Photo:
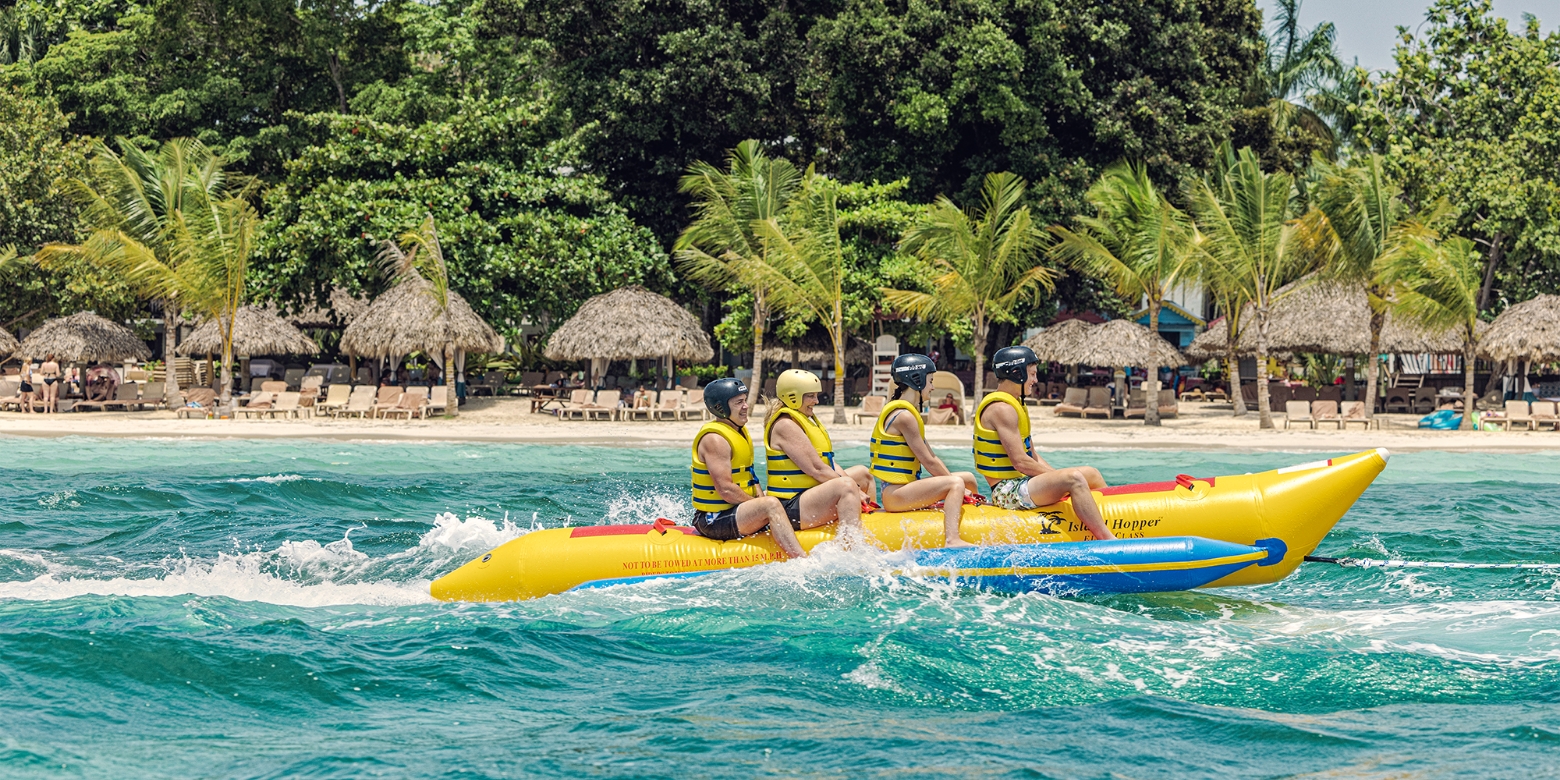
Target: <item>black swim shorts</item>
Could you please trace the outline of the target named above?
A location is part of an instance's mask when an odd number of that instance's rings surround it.
[[[694,511],[692,525],[701,536],[718,540],[733,540],[741,537],[736,517],[738,507],[734,506],[718,512],[706,512]],[[789,501],[782,503],[794,531],[800,531],[799,510],[800,494]],[[769,529],[767,525],[754,533],[761,533]]]

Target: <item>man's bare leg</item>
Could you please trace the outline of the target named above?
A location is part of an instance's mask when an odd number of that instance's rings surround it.
[[[1091,480],[1097,480],[1099,487],[1104,487],[1104,481],[1096,469],[1088,467],[1061,469],[1031,478],[1028,483],[1029,496],[1036,506],[1043,506],[1059,502],[1062,498],[1070,496],[1075,514],[1097,539],[1107,540],[1115,538],[1106,526],[1101,513],[1093,497]]]
[[[736,515],[738,533],[744,536],[754,534],[767,527],[776,544],[791,558],[805,557],[806,553],[800,544],[791,526],[782,504],[778,499],[771,496],[765,496],[738,504]]]
[[[861,530],[859,486],[849,477],[839,477],[808,489],[801,496],[799,507],[799,521],[803,530],[838,521],[842,531],[848,529]]]
[[[845,469],[846,474],[854,481],[866,500],[871,500],[873,496],[873,478],[868,467],[861,465],[856,465]]]
[[[889,485],[884,488],[882,499],[884,508],[893,513],[925,508],[939,501],[943,502],[945,547],[954,548],[976,546],[961,539],[959,531],[963,501],[968,487],[962,476],[950,475],[937,477],[930,477],[902,485]]]

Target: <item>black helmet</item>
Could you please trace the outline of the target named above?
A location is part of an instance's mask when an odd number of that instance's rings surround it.
[[[918,354],[904,354],[897,357],[892,363],[891,374],[893,380],[896,384],[906,386],[919,392],[924,390],[927,384],[928,375],[935,370],[935,365],[929,357]]]
[[[994,374],[999,378],[1024,384],[1028,379],[1027,367],[1040,361],[1031,348],[1022,345],[1006,347],[995,352],[992,365]]]
[[[748,388],[739,378],[724,378],[713,381],[704,388],[704,401],[706,408],[718,418],[730,418],[729,401],[733,398],[747,394]]]

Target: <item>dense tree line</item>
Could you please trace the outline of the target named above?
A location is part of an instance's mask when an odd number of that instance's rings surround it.
[[[1486,311],[1557,285],[1560,256],[1560,131],[1560,37],[1532,23],[1514,31],[1494,19],[1488,0],[1438,0],[1384,75],[1346,71],[1331,53],[1331,27],[1299,30],[1293,2],[1267,32],[1252,0],[1149,0],[1128,4],[1053,0],[791,0],[773,5],[711,0],[117,0],[18,0],[0,13],[0,98],[8,118],[0,142],[0,240],[26,254],[48,241],[72,241],[84,234],[75,207],[55,183],[81,170],[89,140],[123,138],[145,149],[175,137],[195,137],[260,185],[261,247],[251,266],[257,298],[321,300],[333,285],[374,294],[385,283],[373,269],[374,243],[436,217],[447,247],[451,283],[498,326],[558,321],[590,295],[633,281],[669,293],[700,310],[732,349],[750,340],[752,305],[679,280],[668,251],[693,214],[677,180],[696,161],[718,162],[742,139],[839,180],[850,328],[882,313],[880,288],[914,286],[896,241],[910,215],[939,195],[971,203],[988,173],[1007,170],[1030,182],[1024,197],[1038,224],[1063,224],[1091,209],[1084,195],[1111,163],[1133,160],[1182,207],[1187,183],[1213,167],[1220,144],[1252,148],[1266,169],[1293,173],[1305,198],[1313,160],[1378,152],[1415,204],[1445,201],[1484,254]],[[124,314],[136,305],[130,292],[86,268],[9,270],[0,314],[14,326],[77,307]],[[1122,309],[1105,284],[1069,271],[1013,325],[1038,322],[1057,307]]]

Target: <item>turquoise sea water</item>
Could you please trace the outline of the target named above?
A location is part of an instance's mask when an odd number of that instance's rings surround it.
[[[1326,777],[1560,777],[1560,586],[1554,573],[1356,570],[1311,563],[1279,585],[1205,592],[1075,600],[988,594],[892,577],[882,557],[838,551],[760,569],[567,594],[519,604],[453,605],[429,601],[428,581],[530,527],[647,521],[684,514],[686,449],[505,445],[0,438],[8,464],[0,488],[0,777],[1287,777],[1334,771]],[[1318,550],[1322,554],[1460,561],[1560,561],[1560,456],[1402,453]],[[1053,463],[1097,465],[1112,483],[1253,471],[1315,459],[1314,453],[1050,452]],[[860,463],[864,450],[844,447],[843,460]]]

